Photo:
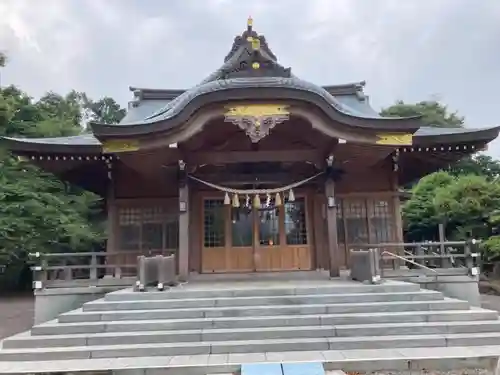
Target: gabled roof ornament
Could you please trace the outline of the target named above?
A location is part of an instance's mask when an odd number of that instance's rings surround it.
[[[249,16],[247,22],[247,32],[250,33],[252,32],[253,22],[253,20],[251,16]]]
[[[271,52],[263,35],[259,35],[253,28],[253,20],[250,16],[247,21],[247,28],[241,35],[236,37],[230,52],[226,57],[224,66],[209,78],[209,80],[236,78],[263,77],[278,77],[291,78],[291,68],[285,68],[278,63],[275,55]]]

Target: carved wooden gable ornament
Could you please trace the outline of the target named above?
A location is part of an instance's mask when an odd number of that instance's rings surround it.
[[[272,104],[251,104],[247,105],[240,105],[228,107],[226,108],[225,117],[225,122],[231,122],[239,127],[246,132],[252,142],[256,143],[268,135],[273,128],[278,124],[289,119],[289,111],[288,106]]]

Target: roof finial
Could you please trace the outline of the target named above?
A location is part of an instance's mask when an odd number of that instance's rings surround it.
[[[249,32],[251,32],[252,31],[253,21],[252,17],[250,15],[247,20],[247,27]]]

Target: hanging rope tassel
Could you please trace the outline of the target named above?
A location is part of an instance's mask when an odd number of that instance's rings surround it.
[[[275,206],[280,206],[282,205],[282,201],[280,193],[276,193],[275,200]]]
[[[290,202],[294,202],[295,200],[295,196],[293,190],[294,189],[290,189],[289,191],[288,200]]]
[[[238,208],[240,207],[240,203],[239,199],[238,194],[233,194],[233,199],[232,203],[233,207]]]
[[[224,198],[224,205],[229,205],[231,202],[230,198],[228,193],[226,191]]]
[[[255,208],[259,208],[261,207],[261,203],[260,198],[258,194],[257,193],[254,197],[254,199],[253,204]]]

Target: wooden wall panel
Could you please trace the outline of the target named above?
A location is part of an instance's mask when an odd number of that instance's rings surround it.
[[[115,181],[115,196],[118,198],[146,198],[169,197],[178,197],[178,187],[177,176],[172,173],[168,174],[164,171],[160,170],[158,174],[148,175],[142,174],[120,163],[117,167],[114,173]]]
[[[347,161],[345,168],[345,173],[340,180],[336,184],[336,194],[345,194],[359,192],[377,192],[390,191],[393,189],[392,176],[393,173],[391,164],[388,160],[373,167],[354,169],[349,168]]]

